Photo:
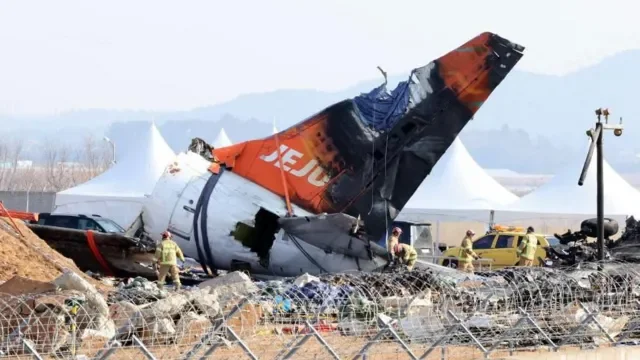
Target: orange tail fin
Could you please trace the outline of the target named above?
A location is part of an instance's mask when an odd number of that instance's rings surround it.
[[[279,134],[280,150],[291,202],[312,212],[345,212],[354,216],[361,215],[371,236],[379,236],[386,231],[386,224],[393,220],[469,120],[520,59],[524,48],[492,33],[483,33],[456,49],[420,68],[415,69],[407,82],[401,83],[392,93],[388,93],[384,85],[367,94],[335,104]],[[273,192],[284,196],[284,188],[281,178],[275,138],[272,136],[214,150],[215,156],[235,173],[257,183]]]

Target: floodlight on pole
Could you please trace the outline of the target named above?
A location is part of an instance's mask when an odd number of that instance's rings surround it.
[[[587,130],[587,136],[592,140],[587,155],[578,183],[579,186],[583,186],[592,157],[595,148],[597,152],[596,165],[597,199],[596,197],[597,229],[597,237],[598,261],[605,260],[604,229],[604,200],[603,147],[603,139],[604,131],[612,129],[615,136],[621,136],[623,132],[622,118],[620,118],[619,124],[611,124],[608,122],[610,113],[608,109],[599,108],[594,111],[597,119],[594,129]],[[604,116],[605,123],[602,122],[602,116]]]
[[[104,141],[109,142],[107,143],[111,144],[112,150],[112,165],[115,165],[116,163],[116,154],[115,143],[112,141],[106,136],[103,137]]]

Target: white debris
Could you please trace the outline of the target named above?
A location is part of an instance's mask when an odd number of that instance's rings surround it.
[[[221,302],[225,302],[232,298],[246,296],[259,290],[258,288],[245,273],[236,271],[201,283],[197,286],[202,289],[209,288],[210,294],[216,294]]]
[[[221,315],[221,308],[218,299],[217,295],[213,294],[205,294],[205,295],[198,297],[193,300],[193,304],[196,309],[204,313],[209,317],[216,317]]]
[[[504,326],[496,323],[495,318],[486,314],[476,313],[470,318],[465,322],[465,326],[473,328],[482,328],[486,329],[489,328],[493,328],[504,327]]]
[[[609,335],[614,338],[621,333],[624,328],[631,319],[627,316],[621,316],[618,318],[614,318],[600,314],[596,314],[595,318]],[[566,323],[574,324],[576,326],[586,320],[589,315],[587,313],[582,307],[577,304],[569,304],[559,317]],[[592,319],[587,326],[587,332],[593,336],[596,345],[604,344],[609,342],[608,338],[605,335]],[[585,306],[589,309],[589,303]]]
[[[176,315],[182,311],[188,303],[187,297],[182,294],[173,294],[166,298],[157,301],[150,306],[146,308],[142,311],[145,317],[150,316],[157,316],[159,317]]]
[[[176,326],[175,337],[176,335],[176,341],[180,344],[192,344],[203,336],[212,324],[205,316],[199,315],[193,312],[188,312],[181,317]]]
[[[164,343],[169,342],[176,332],[173,321],[169,318],[156,318],[147,320],[141,317],[136,317],[136,322],[135,326],[137,329],[141,329],[140,336],[143,341],[148,341],[150,340],[154,343]]]
[[[84,293],[87,300],[88,305],[100,313],[99,314],[105,317],[109,315],[109,311],[108,306],[105,300],[98,292],[95,287],[83,279],[78,275],[71,271],[65,271],[65,273],[53,281],[52,283],[63,290],[75,290]]]
[[[320,282],[320,279],[317,277],[306,273],[302,275],[295,279],[294,284],[295,285],[299,287],[302,287],[308,283],[313,282]]]
[[[430,288],[421,293],[411,297],[401,297],[395,296],[383,298],[381,301],[381,305],[385,313],[393,315],[395,317],[402,317],[416,313],[419,313],[421,307],[425,307],[432,306],[432,294]]]
[[[114,321],[108,318],[102,316],[98,316],[94,321],[98,324],[93,328],[88,328],[83,331],[81,335],[81,339],[86,339],[92,337],[97,337],[101,338],[110,339],[116,335],[116,329]]]

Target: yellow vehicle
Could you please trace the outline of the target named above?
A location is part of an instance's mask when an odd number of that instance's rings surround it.
[[[526,233],[525,228],[521,227],[510,227],[497,225],[488,233],[481,236],[473,241],[473,249],[477,255],[484,259],[492,259],[491,266],[492,269],[518,265],[519,259],[517,253],[517,249],[523,237]],[[534,233],[538,240],[538,248],[535,255],[534,266],[540,265],[540,260],[546,259],[546,254],[545,247],[552,246],[559,244],[559,240],[552,236]],[[458,259],[460,251],[460,247],[452,247],[445,251],[441,260],[439,261],[440,265],[452,267],[456,268],[458,264]]]

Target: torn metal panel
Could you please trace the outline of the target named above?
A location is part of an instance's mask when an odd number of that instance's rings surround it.
[[[154,244],[149,244],[138,239],[115,233],[106,233],[94,232],[93,236],[98,250],[117,276],[131,276],[142,275],[154,276],[154,272],[146,267],[137,262],[152,262],[155,248]],[[26,225],[50,246],[63,255],[73,260],[80,269],[84,271],[100,272],[105,271],[93,253],[87,240],[87,231],[81,230],[34,224]]]
[[[365,260],[369,260],[376,256],[386,256],[386,250],[375,243],[360,239],[351,235],[351,232],[358,220],[346,214],[337,213],[339,214],[326,214],[315,216],[311,216],[284,218],[279,219],[280,226],[289,234],[304,242],[324,250],[325,252],[343,254]]]

